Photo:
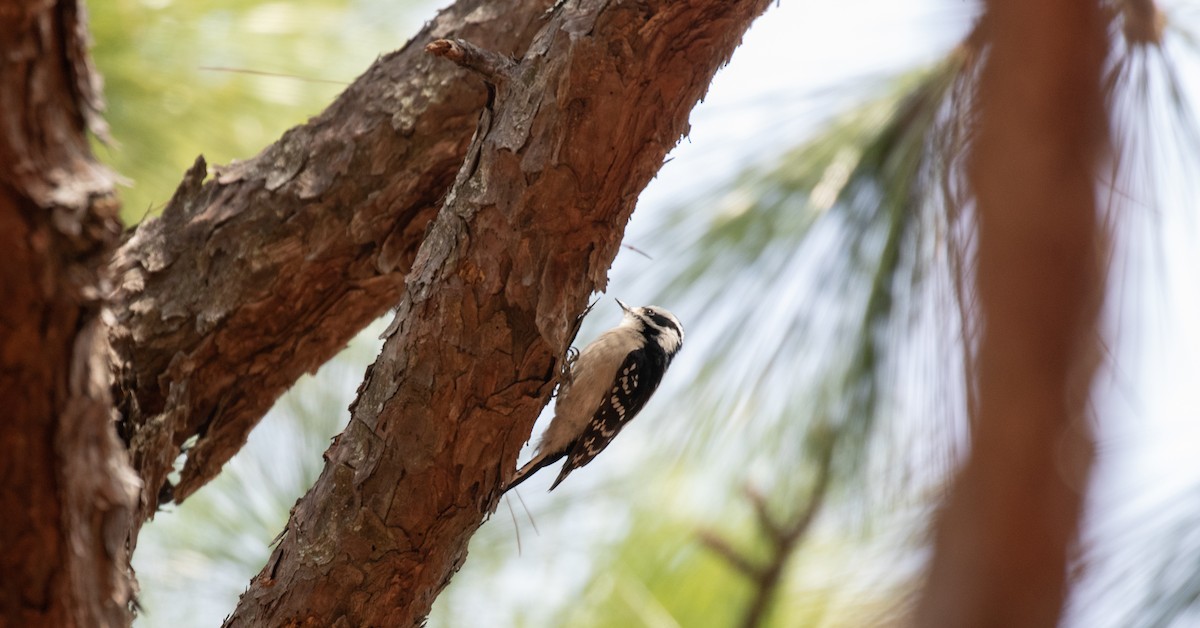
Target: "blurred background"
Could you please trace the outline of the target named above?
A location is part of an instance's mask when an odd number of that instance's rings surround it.
[[[969,96],[975,4],[954,0],[792,2],[774,5],[752,30],[692,117],[692,131],[641,198],[609,285],[580,334],[581,344],[620,319],[613,298],[671,308],[687,327],[687,343],[655,399],[598,460],[549,495],[550,471],[511,494],[473,540],[466,565],[439,599],[429,626],[877,626],[903,623],[928,554],[930,517],[969,433],[964,367],[974,336],[969,288],[955,277],[971,260],[970,219],[961,195],[963,110]],[[1197,187],[1200,2],[1162,3],[1163,32],[1114,27],[1110,83],[1118,160],[1103,182],[1106,217],[1116,233],[1105,323],[1105,363],[1092,394],[1100,446],[1067,626],[1188,626],[1200,621],[1200,424],[1195,394],[1200,365]],[[401,46],[438,8],[437,2],[378,0],[233,1],[109,0],[90,4],[95,59],[105,79],[113,142],[96,150],[126,178],[124,218],[130,225],[161,209],[197,153],[216,164],[251,157],[288,128],[317,113],[380,54]],[[263,562],[292,505],[318,475],[329,438],[342,429],[358,381],[378,350],[383,320],[281,400],[221,476],[181,506],[162,512],[142,533],[134,562],[142,588],[139,627],[217,626]],[[779,566],[780,582],[765,606],[751,572]]]

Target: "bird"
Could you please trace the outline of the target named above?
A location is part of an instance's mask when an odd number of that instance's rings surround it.
[[[618,299],[617,303],[624,313],[618,326],[604,332],[582,350],[571,364],[557,396],[554,418],[540,439],[533,458],[517,471],[504,490],[512,490],[542,468],[565,457],[566,461],[549,490],[554,489],[573,471],[591,462],[643,408],[657,389],[667,369],[682,346],[685,331],[677,318],[664,308],[652,305],[632,308]]]

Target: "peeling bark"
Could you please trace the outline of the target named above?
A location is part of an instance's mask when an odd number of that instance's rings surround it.
[[[302,375],[313,371],[343,348],[352,336],[399,302],[403,281],[427,227],[461,163],[486,92],[462,70],[423,55],[422,46],[430,37],[466,36],[508,55],[526,49],[550,0],[462,0],[441,13],[404,49],[381,58],[322,114],[293,129],[253,159],[213,169],[215,175],[206,182],[206,163],[198,159],[160,218],[145,222],[124,242],[116,256],[113,341],[122,432],[144,485],[134,529],[155,513],[161,497],[181,501],[216,475],[276,399]],[[167,477],[186,440],[194,437],[177,486],[167,485]]]
[[[132,581],[128,574],[125,532],[138,487],[112,426],[110,382],[100,315],[104,285],[104,264],[120,233],[112,175],[92,158],[86,131],[103,134],[97,79],[88,62],[85,17],[74,0],[5,4],[0,24],[0,249],[0,393],[7,415],[0,422],[0,570],[6,583],[0,595],[0,626],[121,626],[129,623]]]
[[[558,9],[497,93],[494,110],[486,110],[464,166],[419,250],[383,350],[360,389],[349,426],[327,454],[327,465],[316,484],[294,509],[288,531],[225,625],[418,625],[445,584],[464,561],[469,538],[498,503],[499,493],[552,387],[553,374],[570,340],[570,328],[593,290],[601,290],[638,195],[661,166],[664,157],[686,131],[689,112],[769,0],[664,0],[630,3],[579,0]]]
[[[1097,318],[1104,291],[1103,251],[1106,243],[1096,206],[1097,168],[1105,147],[1107,119],[1100,83],[1107,42],[1103,13],[1098,2],[1042,2],[1038,0],[992,0],[985,25],[992,45],[980,86],[981,125],[970,163],[970,177],[978,202],[979,246],[978,288],[985,329],[978,355],[979,418],[970,456],[939,519],[934,560],[918,613],[918,625],[943,627],[1056,626],[1068,586],[1067,561],[1077,533],[1092,454],[1092,441],[1085,412],[1098,353]]]

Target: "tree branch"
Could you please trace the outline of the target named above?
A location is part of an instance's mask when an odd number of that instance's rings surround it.
[[[215,176],[205,182],[206,164],[198,160],[160,217],[140,225],[120,248],[114,263],[117,276],[112,337],[123,433],[144,486],[133,532],[158,509],[160,492],[180,502],[215,476],[282,392],[337,353],[358,331],[399,302],[405,276],[436,207],[460,165],[486,93],[476,82],[460,80],[463,72],[426,56],[419,45],[412,45],[380,59],[323,113],[291,131],[255,158],[214,169]],[[455,34],[470,37],[502,52],[525,50],[550,0],[461,0],[429,23],[414,42]],[[188,453],[177,488],[166,481],[185,440],[198,438]]]
[[[790,518],[785,519],[772,514],[764,496],[750,487],[743,491],[754,509],[758,529],[770,542],[770,554],[766,561],[758,562],[746,553],[735,549],[732,544],[715,532],[704,530],[700,532],[700,540],[708,548],[749,579],[754,586],[753,597],[745,609],[740,624],[743,628],[756,628],[764,624],[788,563],[799,548],[817,515],[822,508],[832,479],[832,463],[836,440],[835,434],[822,427],[815,438],[818,454],[816,465],[817,473],[803,508]]]
[[[434,598],[464,561],[468,540],[494,507],[536,418],[548,399],[556,364],[567,348],[571,326],[592,291],[605,288],[606,275],[638,195],[687,128],[688,114],[768,0],[661,0],[629,4],[584,0],[561,7],[514,69],[513,88],[498,95],[490,132],[477,134],[475,169],[461,174],[417,254],[396,318],[351,410],[351,420],[318,481],[298,505],[269,564],[256,578],[225,625],[331,624],[413,626],[427,614]]]
[[[730,541],[716,531],[710,530],[700,530],[698,534],[700,542],[708,549],[724,560],[737,571],[754,583],[762,582],[767,566],[756,561],[745,552],[734,547]]]
[[[1128,43],[1132,45],[1154,46],[1161,45],[1163,34],[1166,24],[1166,17],[1154,0],[1126,0],[1117,3],[1123,19],[1122,24],[1123,32]]]

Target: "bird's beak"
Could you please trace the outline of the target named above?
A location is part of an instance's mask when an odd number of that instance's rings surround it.
[[[625,303],[618,299],[615,299],[615,300],[619,306],[624,312],[629,313],[631,309],[630,307],[625,304]]]

